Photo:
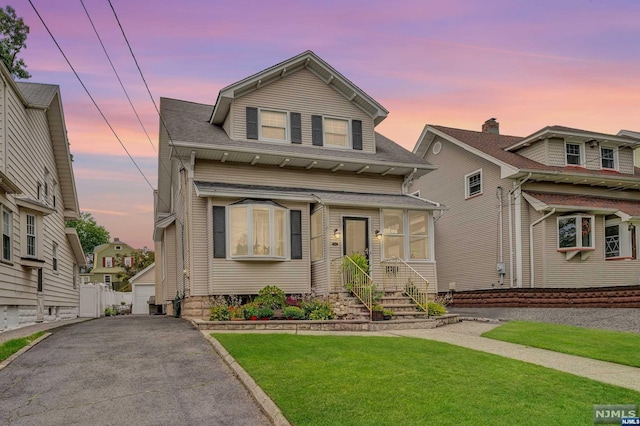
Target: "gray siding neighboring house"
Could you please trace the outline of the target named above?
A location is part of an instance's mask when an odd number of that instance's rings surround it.
[[[634,153],[640,142],[632,133],[612,135],[558,126],[546,127],[526,137],[500,135],[497,122],[493,119],[487,121],[480,132],[430,125],[426,125],[413,151],[439,169],[413,183],[411,188],[445,203],[450,209],[436,219],[435,232],[440,292],[452,288],[457,291],[508,288],[581,288],[637,285],[640,281],[640,231],[640,169],[634,167]]]
[[[222,89],[214,106],[166,98],[161,99],[161,120],[158,178],[155,207],[156,275],[156,300],[169,306],[176,293],[186,296],[186,302],[206,299],[214,295],[253,295],[266,285],[276,285],[289,294],[310,293],[328,294],[332,289],[331,277],[338,259],[345,254],[346,247],[362,249],[369,256],[373,278],[381,284],[384,257],[397,254],[429,280],[433,292],[437,284],[433,233],[433,213],[445,208],[435,202],[407,194],[410,181],[432,171],[433,166],[375,131],[375,126],[387,116],[387,110],[312,52],[308,51]]]
[[[87,264],[76,230],[66,227],[66,220],[78,219],[79,209],[59,87],[55,85],[15,82],[11,78],[3,64],[0,64],[0,181],[0,211],[2,234],[2,246],[0,256],[0,330],[34,322],[77,317],[79,309],[79,296],[78,281],[79,267]]]

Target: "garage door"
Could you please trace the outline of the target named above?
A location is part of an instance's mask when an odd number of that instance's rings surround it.
[[[155,296],[155,284],[133,284],[132,293],[133,301],[132,314],[148,314],[149,312],[147,301],[148,301],[150,296]]]

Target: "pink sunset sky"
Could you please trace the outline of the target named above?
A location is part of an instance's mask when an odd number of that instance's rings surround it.
[[[526,136],[543,127],[555,124],[614,134],[623,129],[640,131],[640,2],[634,0],[494,1],[305,1],[111,0],[157,104],[161,96],[212,104],[223,87],[302,52],[311,49],[390,111],[388,118],[376,129],[411,151],[426,123],[477,130],[487,118],[497,117],[502,134]],[[81,210],[90,212],[111,234],[135,247],[153,247],[153,193],[91,102],[27,0],[16,0],[11,4],[30,27],[26,50],[21,52],[34,81],[60,85]],[[58,0],[31,0],[114,129],[155,189],[157,182],[157,145],[159,120],[107,0],[83,1],[151,138],[151,144],[135,116],[105,56],[80,1]]]

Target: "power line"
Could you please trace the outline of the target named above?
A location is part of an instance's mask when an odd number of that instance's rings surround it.
[[[40,14],[31,0],[28,0],[31,6],[55,44],[88,96],[119,143],[135,166],[150,188],[154,190],[152,185],[124,144],[95,100],[66,55]]]
[[[86,7],[83,0],[80,0],[81,4],[92,27],[97,38],[101,45],[103,50],[120,85],[134,113],[146,136],[153,149],[157,153],[156,147],[154,145],[133,103],[110,57],[102,40]]]

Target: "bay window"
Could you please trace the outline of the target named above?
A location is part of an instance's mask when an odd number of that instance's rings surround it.
[[[420,211],[393,209],[383,209],[382,214],[383,218],[383,259],[396,258],[408,260],[430,260],[430,243],[429,239],[430,215],[428,211]]]
[[[287,210],[270,202],[264,203],[244,204],[228,206],[229,222],[229,245],[231,258],[242,257],[264,257],[285,258],[287,254]]]
[[[627,222],[622,222],[620,218],[612,215],[605,218],[605,236],[604,241],[605,259],[609,260],[628,259],[635,259],[637,255],[636,251],[637,239],[636,226]]]
[[[558,249],[562,251],[586,249],[594,249],[594,216],[574,215],[572,216],[561,216],[557,218],[558,234]]]

